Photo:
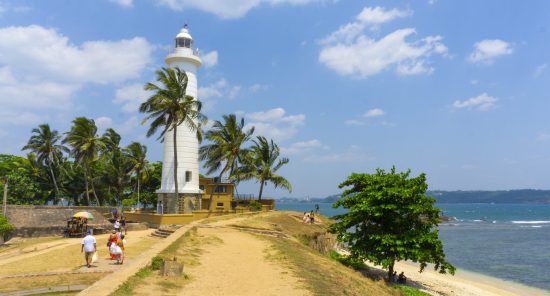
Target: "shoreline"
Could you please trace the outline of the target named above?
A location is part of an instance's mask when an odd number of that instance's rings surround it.
[[[418,288],[433,295],[456,295],[479,296],[512,296],[516,295],[521,296],[526,295],[539,296],[550,296],[550,291],[539,288],[528,286],[524,284],[498,278],[483,274],[462,269],[457,269],[454,276],[449,274],[441,274],[433,270],[433,266],[427,266],[423,272],[419,273],[419,264],[408,262],[396,262],[396,270],[403,271],[407,277],[408,281],[419,284]],[[380,267],[368,264],[376,269]]]

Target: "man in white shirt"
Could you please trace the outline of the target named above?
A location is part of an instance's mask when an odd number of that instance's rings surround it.
[[[96,239],[91,234],[91,230],[87,230],[87,235],[83,238],[82,242],[81,253],[84,252],[85,254],[85,258],[87,266],[89,269],[91,267],[91,263],[93,255],[96,250]]]

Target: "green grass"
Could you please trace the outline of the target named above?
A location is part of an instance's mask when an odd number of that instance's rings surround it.
[[[147,277],[151,275],[153,271],[150,265],[147,266],[141,269],[134,275],[121,285],[120,285],[116,291],[111,294],[112,295],[120,296],[133,295],[133,291],[142,280]]]
[[[339,262],[344,265],[352,268],[356,270],[368,270],[369,268],[363,261],[352,258],[348,256],[342,255],[335,251],[335,250],[331,249],[328,254],[329,258],[330,258]]]
[[[404,295],[409,296],[432,296],[429,294],[412,287],[404,285],[393,285],[393,287],[398,289],[402,291]]]

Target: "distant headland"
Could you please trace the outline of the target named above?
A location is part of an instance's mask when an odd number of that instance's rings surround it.
[[[435,190],[427,191],[427,195],[434,197],[438,203],[517,203],[540,204],[550,204],[550,190],[522,189],[515,189],[513,190],[502,190],[488,191],[478,190],[464,191],[460,190],[454,191]],[[294,202],[317,203],[333,203],[340,198],[340,194],[335,194],[322,198],[294,198],[284,197],[277,200],[278,203]]]

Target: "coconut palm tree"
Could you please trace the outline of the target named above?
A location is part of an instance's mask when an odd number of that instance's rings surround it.
[[[36,154],[36,160],[48,168],[55,190],[54,204],[56,202],[59,195],[59,188],[56,176],[54,173],[54,167],[59,165],[64,153],[68,153],[69,149],[60,143],[61,139],[61,135],[55,130],[51,130],[49,124],[42,124],[32,130],[32,135],[26,145],[21,150],[30,150]]]
[[[161,131],[158,138],[162,143],[167,132],[171,131],[173,138],[174,168],[174,180],[176,197],[179,196],[178,186],[177,169],[178,162],[177,155],[177,129],[182,123],[187,128],[196,133],[199,143],[202,139],[202,125],[206,124],[206,118],[201,112],[202,105],[200,101],[187,94],[188,78],[186,72],[178,68],[164,68],[156,72],[157,80],[161,86],[151,83],[147,83],[143,89],[154,92],[147,100],[140,105],[140,112],[148,114],[142,122],[142,124],[148,120],[152,120],[146,136],[150,137],[160,129]]]
[[[244,118],[238,121],[234,113],[229,115],[223,115],[223,122],[216,120],[210,130],[205,133],[205,138],[212,143],[199,148],[199,159],[205,161],[204,167],[207,168],[207,174],[210,174],[220,169],[219,178],[220,180],[226,172],[231,176],[239,164],[239,160],[243,158],[249,151],[242,146],[251,139],[250,138],[254,131],[254,126],[244,132]],[[210,210],[214,191],[212,190],[207,208]]]
[[[136,178],[137,187],[137,204],[139,204],[140,196],[140,183],[148,179],[150,169],[150,165],[146,158],[147,151],[147,147],[137,142],[133,142],[127,146],[124,152],[130,164],[130,169],[129,174],[135,174]]]
[[[89,184],[91,182],[92,192],[98,205],[100,204],[99,200],[95,191],[91,169],[92,165],[98,158],[100,152],[106,146],[102,139],[97,135],[97,127],[93,119],[89,119],[84,117],[78,117],[73,120],[73,124],[70,131],[66,133],[66,136],[62,143],[68,143],[72,148],[71,152],[76,162],[83,166],[85,177],[86,196],[88,204],[90,204],[89,191]]]
[[[238,168],[235,172],[233,178],[238,181],[245,180],[256,179],[260,184],[259,196],[258,199],[261,200],[264,186],[268,182],[272,182],[276,188],[279,187],[286,189],[290,192],[292,191],[292,187],[289,181],[276,173],[281,167],[289,162],[288,158],[279,158],[280,152],[278,145],[271,140],[269,142],[264,136],[259,136],[252,142],[254,143],[250,151],[243,160],[243,166]]]
[[[114,196],[117,203],[121,201],[123,197],[125,187],[128,184],[129,178],[128,174],[130,170],[130,166],[129,162],[120,146],[121,137],[113,128],[108,128],[102,136],[101,139],[105,144],[99,165],[101,168],[101,174],[102,184],[108,185],[108,191],[104,196],[112,197],[111,193],[111,189],[114,188]]]

